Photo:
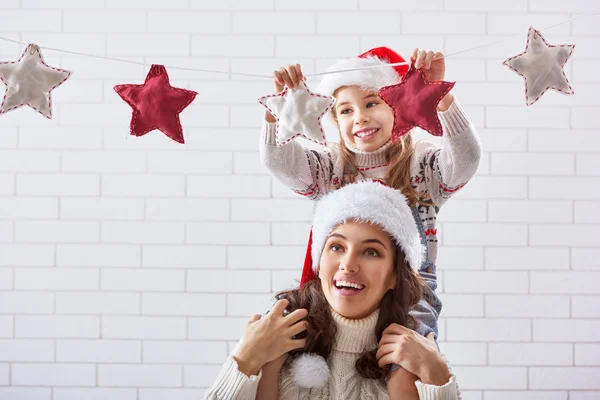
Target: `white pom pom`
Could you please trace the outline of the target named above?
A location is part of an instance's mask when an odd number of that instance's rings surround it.
[[[293,360],[290,366],[290,371],[293,382],[298,386],[302,388],[318,388],[323,387],[328,380],[329,376],[329,368],[325,359],[320,355],[313,353],[303,353]]]

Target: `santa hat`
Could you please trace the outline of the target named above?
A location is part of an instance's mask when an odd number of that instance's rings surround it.
[[[317,204],[302,273],[301,286],[315,278],[324,246],[329,235],[340,224],[350,220],[375,224],[379,226],[392,237],[393,242],[400,248],[405,255],[405,261],[417,272],[424,260],[425,248],[421,241],[420,233],[415,222],[412,210],[403,194],[399,191],[376,181],[365,181],[347,185],[323,197]],[[299,386],[306,388],[322,386],[327,380],[329,373],[326,362],[321,356],[314,353],[309,353],[295,359],[290,368],[293,381]]]
[[[393,85],[399,83],[406,74],[408,70],[408,65],[390,66],[390,64],[405,62],[404,58],[394,51],[387,47],[377,47],[359,55],[358,57],[346,59],[339,61],[328,69],[328,72],[339,71],[345,71],[325,75],[319,86],[318,92],[324,95],[333,95],[336,90],[344,86],[358,86],[364,89],[376,91],[383,87]]]

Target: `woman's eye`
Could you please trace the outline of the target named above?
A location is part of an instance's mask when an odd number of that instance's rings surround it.
[[[370,257],[379,257],[379,252],[377,250],[373,249],[370,249],[366,250],[365,254]]]
[[[342,247],[340,245],[336,244],[332,244],[330,247],[331,251],[337,252],[338,251],[342,249]]]

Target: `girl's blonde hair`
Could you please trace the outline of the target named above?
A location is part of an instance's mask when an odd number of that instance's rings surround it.
[[[411,162],[414,152],[414,142],[411,131],[395,140],[389,147],[386,152],[386,159],[388,163],[387,171],[385,179],[387,185],[396,189],[400,190],[407,199],[410,207],[414,207],[418,204],[423,205],[432,205],[430,194],[418,191],[412,186],[410,172]],[[346,145],[340,134],[340,141],[339,148],[344,164],[344,175],[349,177],[348,181],[344,180],[343,185],[355,182],[359,172],[355,162],[355,155]],[[334,118],[337,119],[334,113]]]

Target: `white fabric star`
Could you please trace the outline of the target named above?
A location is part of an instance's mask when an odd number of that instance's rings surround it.
[[[297,137],[301,136],[311,141],[325,146],[327,144],[326,137],[321,122],[322,117],[332,108],[335,102],[335,98],[311,92],[308,88],[305,83],[301,83],[298,87],[291,90],[286,87],[281,93],[264,96],[258,99],[261,104],[266,107],[269,111],[277,120],[276,135],[276,142],[278,146],[282,146]]]
[[[0,114],[16,109],[25,105],[29,106],[47,118],[52,118],[52,108],[51,91],[63,83],[70,76],[71,72],[66,70],[55,68],[45,64],[39,47],[34,44],[29,44],[18,61],[8,62],[0,62],[0,79],[6,86],[5,95],[0,106]]]
[[[564,67],[573,52],[575,45],[568,44],[554,45],[549,45],[539,31],[530,26],[528,33],[528,37],[526,47],[523,53],[518,54],[505,60],[503,64],[507,66],[525,79],[525,93],[527,107],[537,102],[547,90],[552,89],[557,91],[566,95],[572,95],[574,92],[570,84],[564,71]]]

